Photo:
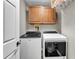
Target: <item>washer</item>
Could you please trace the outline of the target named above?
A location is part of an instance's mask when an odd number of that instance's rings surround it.
[[[41,59],[41,33],[40,32],[36,32],[32,31],[34,32],[31,31],[30,32],[26,32],[26,34],[25,34],[20,37],[21,41],[21,45],[20,49],[21,53],[20,51],[21,57],[19,58],[24,59]]]

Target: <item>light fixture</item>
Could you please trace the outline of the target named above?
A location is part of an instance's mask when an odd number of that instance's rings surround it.
[[[51,0],[51,6],[52,8],[56,7],[56,6],[61,4],[67,0]]]

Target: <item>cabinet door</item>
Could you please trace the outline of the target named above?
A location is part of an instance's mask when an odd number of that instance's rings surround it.
[[[55,24],[57,20],[56,17],[56,10],[53,8],[54,9],[50,8],[45,8],[43,12],[42,19],[41,18],[41,23],[46,24]]]
[[[5,41],[15,38],[15,14],[16,16],[15,11],[16,8],[8,2],[5,0],[4,3],[4,41]]]
[[[41,10],[40,8],[29,8],[29,22],[32,23],[40,23],[40,20],[42,15],[41,12],[40,14]]]
[[[29,23],[34,24],[55,24],[57,20],[56,17],[56,11],[54,7],[53,9],[51,8],[38,6],[34,6],[36,7],[30,7],[29,10]]]

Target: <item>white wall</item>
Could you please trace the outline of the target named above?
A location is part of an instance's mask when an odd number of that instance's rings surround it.
[[[43,32],[44,31],[56,31],[54,30],[58,31],[57,28],[57,24],[55,25],[39,25],[39,31]],[[35,29],[34,25],[32,25],[28,24],[28,30],[32,30],[35,31]]]
[[[61,32],[61,12],[58,8],[57,10],[56,8],[58,17],[58,22],[57,29],[60,34]]]
[[[27,25],[26,22],[27,24],[26,19],[26,9],[25,11],[26,7],[24,1],[25,0],[19,0],[21,1],[20,6],[20,35],[24,34],[26,31],[27,29]]]
[[[70,6],[66,8],[61,11],[62,13],[61,27],[62,34],[66,35],[68,38],[68,59],[75,59],[75,3],[73,1],[73,4],[72,2]]]

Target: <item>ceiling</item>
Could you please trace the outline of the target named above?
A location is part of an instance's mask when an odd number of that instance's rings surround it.
[[[26,6],[31,6],[38,5],[47,6],[51,6],[51,2],[50,1],[52,0],[25,0]]]
[[[38,6],[38,5],[42,6],[46,6],[51,7],[51,0],[24,0],[27,7],[32,6]],[[73,0],[63,0],[66,1],[61,4],[59,4],[55,7],[57,8],[64,8],[71,4],[72,1],[75,1]],[[58,6],[59,7],[57,7],[57,6]]]

